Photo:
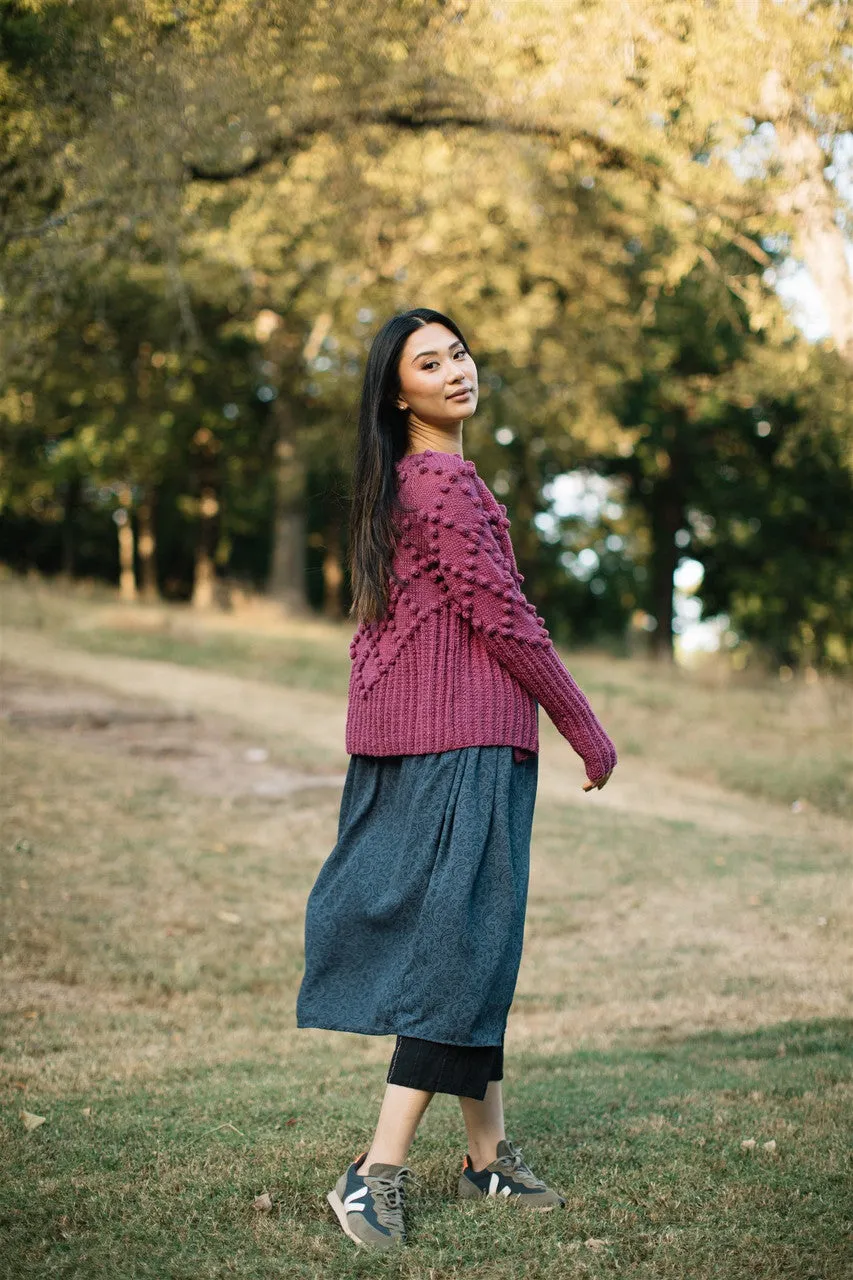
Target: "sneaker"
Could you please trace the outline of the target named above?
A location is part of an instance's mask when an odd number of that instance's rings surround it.
[[[523,1207],[539,1210],[550,1210],[557,1206],[564,1207],[566,1203],[565,1198],[536,1177],[521,1157],[521,1150],[507,1140],[500,1140],[497,1145],[497,1158],[480,1171],[473,1170],[470,1154],[466,1153],[458,1186],[459,1199],[476,1199],[490,1197],[510,1199]]]
[[[344,1232],[357,1243],[382,1250],[389,1249],[405,1241],[403,1210],[406,1179],[413,1175],[407,1166],[373,1163],[364,1175],[355,1172],[367,1153],[365,1152],[352,1163],[327,1195],[327,1199],[335,1213]]]

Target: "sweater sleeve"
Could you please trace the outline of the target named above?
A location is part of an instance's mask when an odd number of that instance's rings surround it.
[[[496,659],[530,692],[583,761],[589,781],[597,781],[612,769],[617,761],[615,747],[596,717],[590,703],[560,659],[542,618],[520,588],[524,576],[518,573],[508,534],[509,518],[486,510],[474,477],[469,472],[421,467],[408,496],[414,500],[414,517],[426,559],[441,575],[453,607],[467,620]]]

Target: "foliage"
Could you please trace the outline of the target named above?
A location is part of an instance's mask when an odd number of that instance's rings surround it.
[[[691,2],[444,3],[228,3],[18,0],[4,7],[0,191],[4,236],[0,339],[0,552],[23,566],[23,537],[41,568],[116,575],[115,550],[91,552],[92,516],[106,542],[121,485],[155,511],[160,589],[189,596],[199,547],[211,538],[218,572],[264,580],[293,486],[280,460],[295,453],[304,471],[303,525],[315,542],[301,552],[318,576],[317,538],[344,560],[331,532],[344,502],[360,373],[371,334],[389,312],[426,301],[456,315],[480,366],[480,408],[465,428],[465,446],[487,480],[503,485],[528,583],[558,634],[582,639],[623,636],[638,610],[656,619],[653,649],[670,652],[672,575],[682,553],[703,561],[705,612],[727,612],[744,648],[776,662],[848,665],[850,544],[840,517],[849,490],[853,285],[838,237],[849,227],[849,209],[825,162],[841,167],[852,123],[849,14],[838,4]],[[580,466],[610,477],[626,499],[618,522],[570,527],[560,545],[539,540],[536,521],[550,479]],[[838,358],[806,347],[783,320],[774,274],[793,252],[806,259],[824,296]],[[584,540],[601,553],[603,592],[565,576],[562,553],[582,550]],[[813,537],[800,536],[818,491],[826,497]],[[204,523],[204,495],[215,495],[215,528]],[[607,537],[622,539],[621,552],[601,552]]]

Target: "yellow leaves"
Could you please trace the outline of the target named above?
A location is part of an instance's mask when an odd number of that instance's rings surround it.
[[[35,396],[29,391],[22,392],[13,387],[7,387],[0,396],[0,414],[11,425],[18,426],[25,422],[33,422],[35,418],[35,409],[36,405]]]
[[[111,29],[114,34],[122,38],[127,39],[131,37],[134,32],[134,28],[125,16],[121,15],[115,15],[110,24]]]
[[[487,249],[495,247],[503,238],[503,234],[500,228],[493,225],[486,225],[481,230],[478,237],[479,244],[482,248]]]
[[[399,39],[381,39],[375,42],[374,47],[380,56],[393,63],[399,63],[405,61],[409,56],[409,49],[403,40]]]
[[[566,151],[559,149],[555,149],[549,153],[546,165],[547,171],[551,174],[567,174],[574,170],[574,163],[572,159]]]
[[[29,1132],[37,1128],[46,1122],[46,1117],[25,1110],[21,1110],[19,1114],[25,1130]]]
[[[671,289],[676,286],[688,275],[695,265],[699,254],[698,246],[688,241],[680,245],[662,261],[661,276],[665,286]]]
[[[505,197],[505,192],[498,187],[483,184],[479,187],[475,193],[474,198],[474,203],[478,208],[488,210],[503,204]]]
[[[282,317],[275,311],[268,308],[262,308],[257,312],[254,322],[254,332],[257,342],[267,342],[273,333],[281,327]]]

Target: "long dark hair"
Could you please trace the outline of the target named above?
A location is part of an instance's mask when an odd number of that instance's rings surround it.
[[[411,333],[429,323],[438,321],[469,347],[457,324],[444,314],[429,308],[420,307],[392,316],[375,335],[367,358],[360,404],[356,448],[353,462],[348,554],[353,600],[349,613],[364,623],[380,620],[387,610],[393,559],[398,532],[396,520],[401,511],[395,466],[408,447],[408,410],[402,410],[394,403],[400,391],[399,363],[403,346]]]

